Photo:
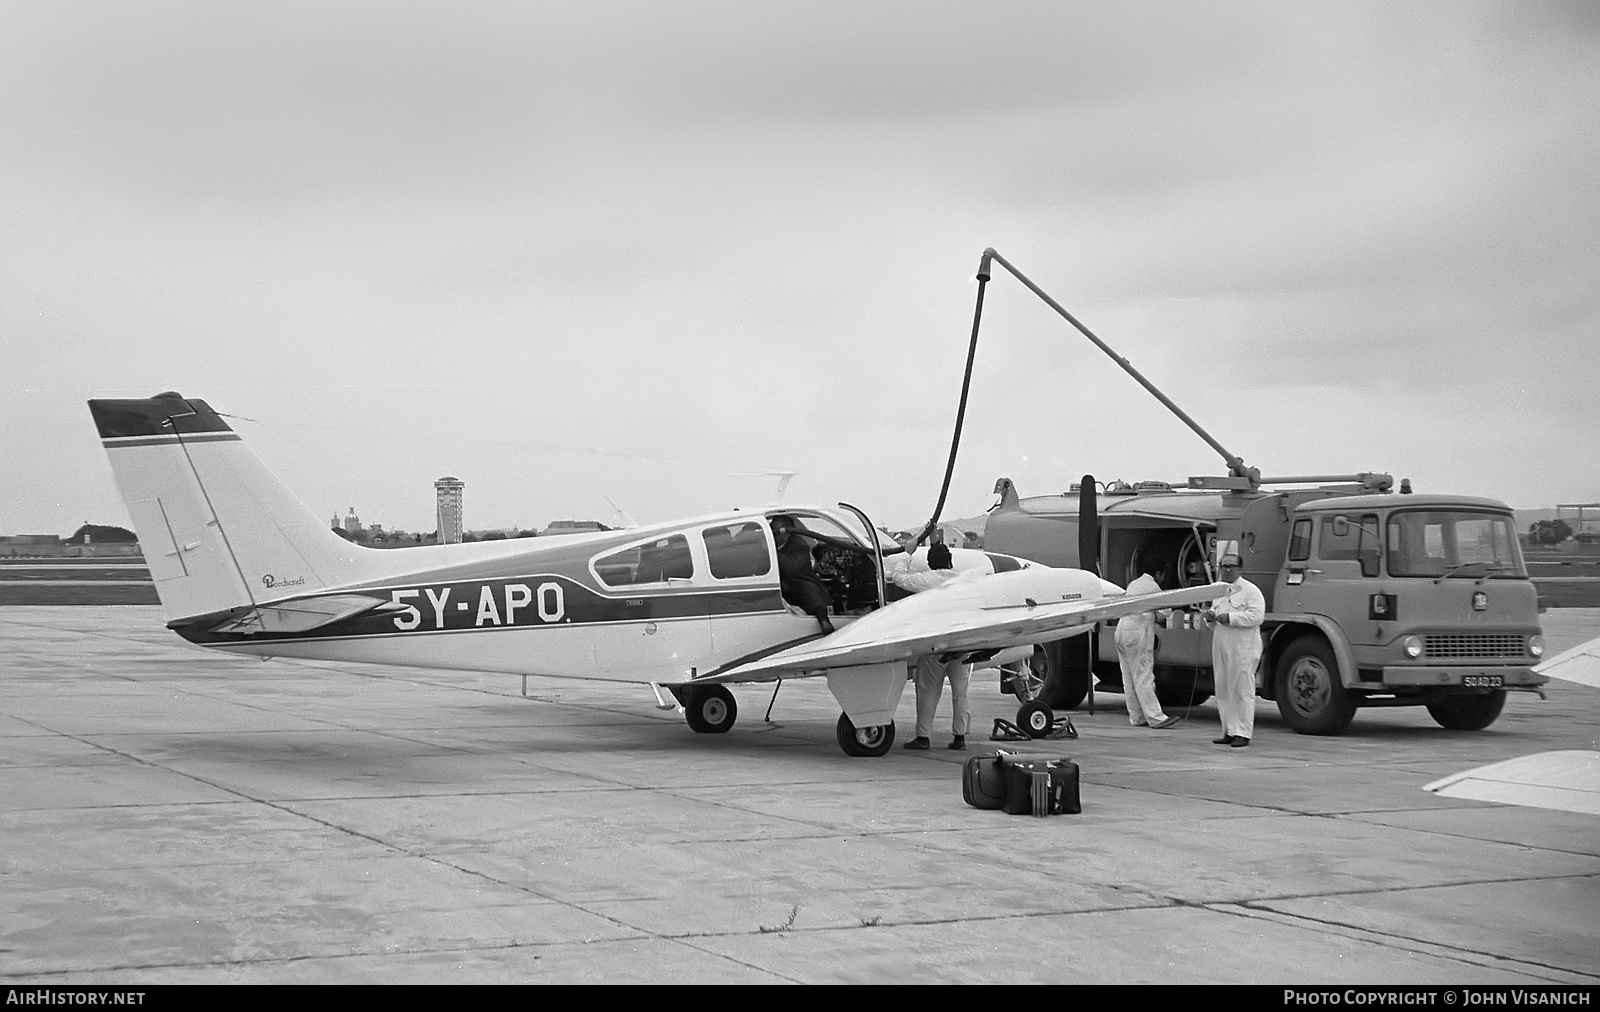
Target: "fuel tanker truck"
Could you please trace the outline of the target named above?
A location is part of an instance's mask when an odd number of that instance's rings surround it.
[[[1412,491],[1410,482],[1374,472],[1266,477],[1226,450],[1154,386],[994,251],[986,250],[980,272],[979,309],[991,259],[999,262],[1111,357],[1225,458],[1228,474],[1098,486],[1089,475],[1067,493],[1022,498],[1009,478],[1000,478],[984,535],[984,549],[1053,565],[1087,568],[1122,586],[1152,567],[1163,590],[1210,583],[1221,555],[1238,554],[1243,577],[1261,589],[1266,605],[1263,660],[1256,673],[1257,695],[1275,701],[1286,723],[1301,734],[1336,735],[1345,731],[1360,707],[1421,705],[1444,728],[1477,731],[1496,721],[1510,691],[1538,692],[1548,678],[1531,670],[1544,653],[1536,589],[1527,574],[1511,508],[1493,499]],[[1157,632],[1155,679],[1163,708],[1200,703],[1214,694],[1210,630],[1196,613],[1176,613]],[[1091,679],[1121,689],[1114,637],[1099,631],[1035,648],[1034,670],[1045,678],[1041,701],[1053,708],[1074,708],[1091,689]]]
[[[989,516],[984,549],[1059,566],[1080,566],[1079,534],[1094,531],[1102,577],[1124,586],[1154,561],[1163,590],[1208,583],[1220,554],[1239,554],[1242,574],[1262,591],[1266,604],[1263,661],[1257,672],[1257,694],[1275,701],[1288,726],[1303,734],[1336,735],[1347,729],[1358,707],[1423,705],[1444,728],[1485,729],[1501,714],[1507,691],[1534,691],[1549,679],[1530,668],[1544,654],[1535,589],[1527,576],[1510,508],[1488,498],[1389,491],[1389,475],[1361,474],[1346,482],[1277,492],[1241,478],[1192,478],[1182,487],[1163,482],[1115,483],[1092,496],[1093,518],[1079,516],[1082,486],[1070,494],[1020,498],[1008,478],[996,483],[1002,500]],[[1163,708],[1201,703],[1214,692],[1210,631],[1195,614],[1176,613],[1157,633],[1155,680]],[[1035,650],[1035,670],[1046,678],[1042,701],[1056,709],[1079,705],[1089,688],[1091,672],[1104,686],[1120,688],[1120,672],[1112,635],[1042,645]]]

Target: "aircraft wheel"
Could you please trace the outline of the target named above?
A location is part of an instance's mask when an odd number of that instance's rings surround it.
[[[1358,706],[1356,696],[1343,686],[1331,647],[1318,635],[1305,635],[1291,643],[1280,658],[1276,673],[1276,701],[1283,719],[1298,733],[1313,735],[1338,735],[1347,730]]]
[[[854,757],[878,757],[887,753],[895,740],[895,723],[858,728],[851,722],[846,714],[841,713],[836,725],[836,738],[842,750],[848,755]]]
[[[1435,721],[1445,728],[1459,730],[1481,730],[1493,723],[1501,713],[1506,699],[1506,691],[1496,690],[1485,694],[1471,695],[1442,696],[1427,703],[1426,708]]]
[[[737,717],[737,704],[732,694],[724,685],[694,687],[685,705],[687,723],[692,730],[698,733],[724,733],[732,727]]]
[[[1036,700],[1025,704],[1018,710],[1017,725],[1031,738],[1044,738],[1051,732],[1054,722],[1053,710],[1043,702]]]

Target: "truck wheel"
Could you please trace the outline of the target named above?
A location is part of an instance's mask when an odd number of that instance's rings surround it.
[[[1212,694],[1210,685],[1207,680],[1199,678],[1193,669],[1169,669],[1164,667],[1156,669],[1154,677],[1157,698],[1163,709],[1196,706],[1206,702]]]
[[[694,687],[685,702],[686,719],[690,728],[697,733],[724,733],[732,727],[737,715],[737,705],[731,692],[722,685]]]
[[[1445,728],[1457,730],[1481,730],[1493,723],[1502,712],[1506,697],[1505,690],[1496,690],[1485,694],[1441,696],[1426,703],[1427,710],[1436,722]]]
[[[1306,635],[1289,644],[1278,662],[1275,679],[1277,705],[1286,722],[1298,733],[1314,735],[1339,735],[1345,731],[1353,718],[1357,707],[1356,698],[1341,683],[1338,667],[1329,644],[1320,636]]]
[[[1080,655],[1087,650],[1081,637],[1075,637],[1070,640],[1053,642],[1037,648],[1043,654],[1046,661],[1045,682],[1037,698],[1054,710],[1069,710],[1077,707],[1086,697],[1089,687],[1089,669],[1085,666],[1068,666],[1062,662],[1068,649],[1075,649]]]

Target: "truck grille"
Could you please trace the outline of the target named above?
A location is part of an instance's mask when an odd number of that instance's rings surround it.
[[[1424,636],[1425,654],[1429,659],[1494,658],[1519,658],[1525,656],[1526,647],[1525,637],[1518,634],[1469,633],[1431,634]]]

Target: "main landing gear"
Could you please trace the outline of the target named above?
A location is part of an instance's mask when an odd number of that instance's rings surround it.
[[[843,751],[851,757],[880,757],[887,753],[895,741],[895,726],[893,722],[887,724],[857,728],[845,713],[841,713],[836,724],[836,738]]]
[[[737,704],[731,692],[723,685],[689,687],[684,690],[681,697],[689,727],[697,733],[724,733],[732,727],[737,717]]]
[[[673,693],[683,705],[688,725],[695,732],[705,734],[726,733],[735,723],[738,710],[734,695],[723,685],[685,687]],[[836,727],[836,738],[842,750],[851,757],[879,757],[887,754],[895,739],[895,727],[893,723],[858,728],[841,712]]]

